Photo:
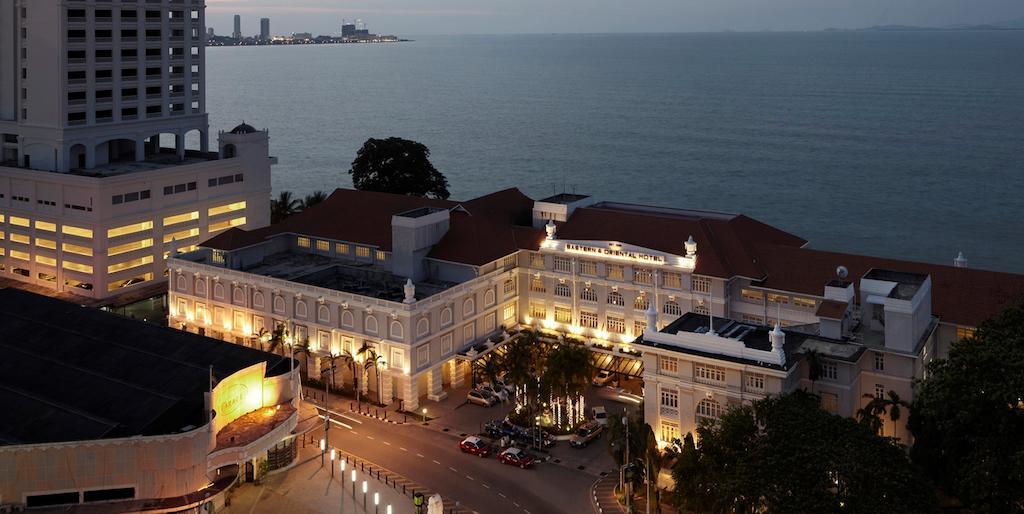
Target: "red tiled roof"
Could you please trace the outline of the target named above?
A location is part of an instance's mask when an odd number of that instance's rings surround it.
[[[850,278],[859,289],[859,278],[873,268],[928,274],[932,281],[932,312],[944,322],[967,326],[977,326],[983,321],[994,316],[1011,304],[1024,298],[1024,275],[909,261],[773,245],[763,245],[756,248],[761,263],[768,272],[767,278],[756,285],[766,288],[818,296],[823,294],[825,284],[835,276],[837,266],[847,266]]]
[[[557,237],[561,239],[580,240],[612,240],[678,255],[685,255],[684,243],[691,234],[698,245],[696,274],[727,278],[738,276],[759,279],[765,277],[765,271],[758,261],[757,254],[752,251],[752,245],[762,243],[799,247],[807,243],[803,239],[742,215],[702,214],[696,211],[646,211],[628,210],[600,204],[596,206],[576,209],[568,221],[557,228]]]
[[[262,241],[266,238],[269,227],[265,227],[248,231],[240,229],[236,227],[232,227],[200,244],[202,246],[219,250],[230,250],[242,248],[256,244]]]
[[[843,302],[832,300],[822,300],[816,312],[817,317],[839,320],[843,319],[849,305],[847,302]]]
[[[461,209],[452,210],[449,230],[427,256],[431,258],[474,265],[482,265],[518,251],[523,245],[533,245],[527,228],[531,223],[533,201],[517,189],[511,188],[486,195],[460,204]],[[519,237],[523,237],[527,241],[520,242]]]

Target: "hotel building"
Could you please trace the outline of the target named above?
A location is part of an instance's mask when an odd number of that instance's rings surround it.
[[[198,251],[169,260],[170,325],[249,345],[260,331],[284,325],[292,341],[308,340],[313,354],[310,375],[316,377],[327,356],[371,345],[384,360],[378,392],[385,403],[400,398],[408,411],[417,408],[422,396],[435,400],[466,381],[469,363],[505,339],[502,329],[530,326],[583,338],[599,356],[599,366],[645,379],[646,418],[665,442],[694,428],[697,417],[715,415],[731,404],[798,387],[814,388],[828,409],[849,416],[869,401],[863,395],[894,391],[907,401],[913,398],[912,380],[921,376],[926,361],[946,353],[951,343],[972,333],[978,324],[1024,293],[1024,276],[968,269],[962,259],[951,267],[807,249],[805,240],[742,215],[603,202],[582,195],[562,194],[534,202],[514,188],[461,202],[338,189],[323,203],[279,224],[255,230],[230,229],[201,244]],[[821,362],[822,376],[812,384],[808,375],[808,349]],[[885,434],[905,438],[905,428],[886,425]],[[363,378],[363,388],[377,389],[377,380]]]
[[[131,1],[39,0],[0,0],[0,155],[0,276],[99,300],[161,281],[166,254],[191,249],[196,243],[230,227],[254,228],[269,224],[270,165],[267,133],[243,124],[231,132],[218,134],[217,152],[208,151],[209,131],[204,97],[205,75],[204,1],[196,0]],[[186,140],[195,142],[196,149],[186,149]]]
[[[224,505],[224,492],[237,480],[252,480],[264,472],[285,467],[294,461],[297,449],[293,432],[298,422],[299,371],[291,359],[127,318],[11,288],[0,289],[0,330],[6,335],[0,342],[5,358],[0,361],[0,404],[4,409],[4,423],[0,424],[0,510],[76,506],[97,512],[212,512]]]

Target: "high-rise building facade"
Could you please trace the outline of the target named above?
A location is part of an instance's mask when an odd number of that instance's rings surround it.
[[[260,37],[261,41],[265,42],[269,42],[271,37],[270,32],[270,18],[260,18]]]
[[[241,31],[241,16],[237,14],[233,16],[234,28],[232,35],[233,38],[237,39],[241,39],[242,36]]]
[[[0,164],[0,276],[100,299],[150,284],[164,273],[164,257],[171,251],[184,251],[208,235],[232,226],[261,226],[269,222],[269,159],[266,133],[244,126],[219,136],[219,152],[209,152],[209,129],[205,105],[205,25],[203,0],[185,0],[158,3],[115,0],[99,3],[80,0],[0,0],[0,111],[0,138],[3,152]]]

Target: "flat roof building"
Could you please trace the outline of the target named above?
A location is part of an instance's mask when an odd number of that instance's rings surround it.
[[[141,506],[158,499],[165,508],[189,508],[211,500],[193,494],[204,489],[214,497],[225,484],[220,482],[251,471],[259,460],[269,459],[279,467],[295,456],[292,429],[296,426],[299,376],[292,359],[134,320],[15,289],[0,289],[0,328],[5,359],[0,360],[0,406],[7,415],[0,427],[0,503],[32,507],[114,501],[130,502],[131,510],[148,510]]]

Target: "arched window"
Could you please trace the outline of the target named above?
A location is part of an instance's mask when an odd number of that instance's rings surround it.
[[[207,293],[205,280],[201,278],[197,278],[196,281],[194,291],[195,289],[195,295],[200,296],[205,296]]]
[[[264,308],[264,297],[263,293],[259,291],[255,291],[253,297],[253,304],[255,308]]]
[[[705,398],[698,403],[696,411],[696,416],[698,423],[703,419],[707,419],[713,421],[717,421],[725,411],[722,405],[713,399]]]
[[[367,315],[365,321],[365,332],[368,334],[374,334],[374,335],[378,333],[378,322],[376,318],[372,315]]]
[[[404,328],[401,322],[397,320],[393,320],[390,325],[390,337],[393,339],[400,340],[404,339]]]
[[[581,300],[591,302],[597,302],[598,297],[596,292],[590,287],[586,287],[581,290],[580,297]]]
[[[613,291],[608,294],[607,301],[608,305],[624,306],[624,299],[622,294],[617,291]]]
[[[280,313],[284,313],[286,306],[284,298],[281,296],[275,296],[274,299],[273,308],[274,312]]]
[[[177,279],[177,289],[181,291],[187,291],[187,282],[186,278],[182,275],[179,275]]]
[[[494,305],[495,301],[495,293],[493,289],[488,289],[484,295],[484,301],[485,307],[489,307]]]
[[[323,323],[329,323],[330,319],[330,309],[325,305],[320,305],[318,309],[318,320]]]
[[[225,292],[223,284],[216,282],[213,287],[214,297],[218,299],[224,299]]]
[[[233,289],[233,295],[232,299],[233,303],[240,304],[244,304],[245,299],[245,295],[244,291],[241,287],[235,286]]]
[[[441,326],[448,326],[452,324],[453,320],[453,315],[451,307],[445,307],[441,312],[440,316],[440,320]]]
[[[636,297],[634,303],[634,309],[646,311],[649,307],[650,303],[645,293],[642,293]]]
[[[430,326],[429,319],[424,317],[417,322],[416,335],[418,337],[423,337],[429,334],[430,330]]]
[[[305,301],[301,300],[297,300],[295,306],[295,316],[301,318],[307,318],[307,306]]]
[[[571,297],[571,289],[567,284],[561,283],[556,285],[554,292],[555,296],[564,297]]]
[[[343,327],[347,327],[351,328],[354,324],[354,316],[352,311],[346,309],[342,311],[341,316],[341,324]]]
[[[463,310],[463,316],[471,316],[475,311],[475,302],[473,298],[468,298],[464,301]]]
[[[668,300],[663,306],[663,313],[668,315],[681,316],[682,314],[681,308],[677,302],[673,300]]]

